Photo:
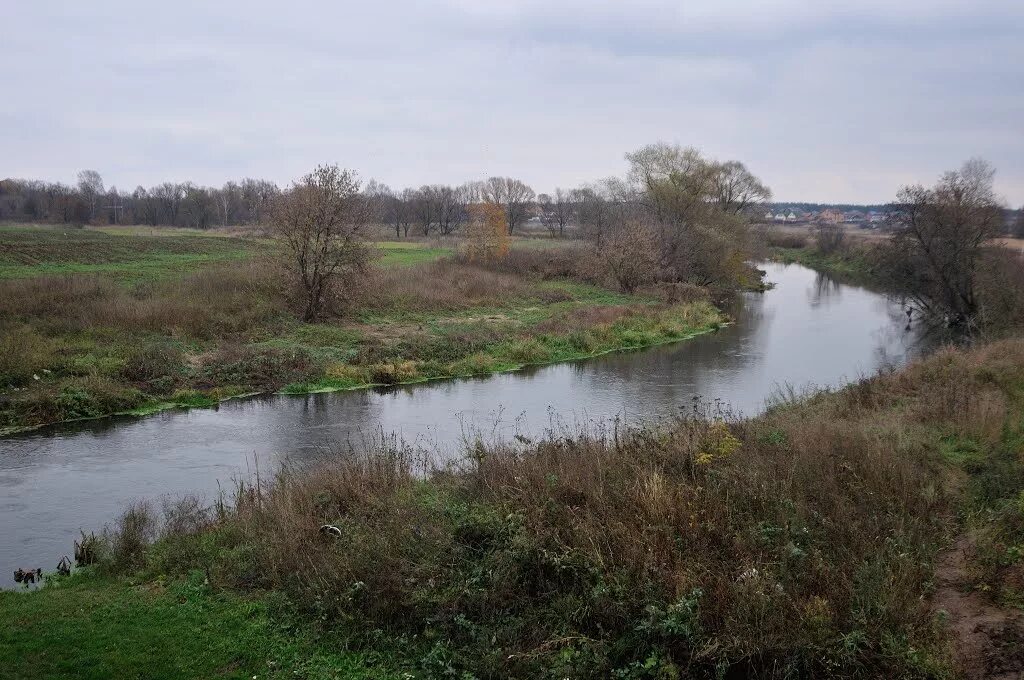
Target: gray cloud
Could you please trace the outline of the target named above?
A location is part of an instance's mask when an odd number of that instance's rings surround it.
[[[998,188],[1013,205],[1024,201],[1024,3],[995,1],[817,2],[736,0],[715,2],[479,1],[360,3],[327,3],[302,0],[286,3],[191,0],[151,7],[138,3],[14,3],[5,10],[2,54],[6,77],[0,104],[0,175],[70,180],[80,167],[98,168],[109,183],[124,188],[178,178],[213,184],[245,175],[287,182],[322,161],[335,161],[397,186],[460,181],[499,173],[521,176],[542,191],[624,172],[623,152],[660,139],[698,146],[714,156],[742,159],[785,200],[886,201],[903,182],[929,182],[970,156],[983,156],[999,167]]]

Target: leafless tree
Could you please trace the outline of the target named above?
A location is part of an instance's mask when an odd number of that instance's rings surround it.
[[[184,198],[182,203],[184,216],[187,221],[188,226],[199,229],[206,229],[210,227],[216,215],[217,208],[215,199],[210,189],[187,183],[183,187]]]
[[[529,215],[531,206],[536,194],[532,188],[520,180],[508,177],[491,177],[484,182],[481,188],[481,197],[484,201],[494,203],[502,206],[506,213],[506,218],[510,235]]]
[[[96,218],[99,197],[104,193],[104,187],[102,179],[99,173],[94,170],[83,170],[78,173],[78,189],[89,209],[89,220]]]
[[[246,222],[260,224],[270,212],[274,201],[280,195],[280,189],[272,182],[247,178],[241,182],[241,188]]]
[[[841,224],[823,223],[814,228],[815,243],[819,252],[828,255],[838,252],[843,249],[846,241],[846,232]]]
[[[908,295],[920,311],[935,318],[943,318],[950,326],[974,327],[979,308],[977,289],[978,272],[985,247],[1002,232],[1004,221],[1003,210],[993,188],[994,169],[984,160],[972,159],[964,164],[960,170],[946,173],[932,189],[918,185],[903,187],[890,210],[895,233],[883,247],[882,267],[897,287]]]
[[[287,266],[294,276],[302,293],[303,321],[315,321],[322,318],[336,300],[350,299],[367,272],[371,252],[365,241],[367,206],[359,191],[359,182],[355,174],[336,165],[321,165],[276,200],[274,214],[274,227],[284,243],[288,254]]]
[[[747,169],[744,164],[738,161],[729,161],[722,163],[716,164],[715,171],[712,176],[713,190],[716,199],[721,210],[736,214],[742,213],[751,207],[770,201],[772,195],[771,190]]]
[[[1011,233],[1017,238],[1024,238],[1024,206],[1018,212]]]
[[[573,190],[570,194],[570,199],[574,205],[579,226],[585,238],[593,241],[596,247],[601,248],[605,234],[615,221],[615,212],[612,199],[604,193],[600,185],[590,185]]]
[[[429,186],[424,186],[415,192],[412,203],[412,210],[413,218],[419,228],[420,233],[425,236],[429,236],[437,217],[437,205],[433,197],[433,192]]]
[[[151,226],[159,225],[161,216],[159,203],[145,188],[140,185],[135,190],[132,195],[135,211],[136,219]]]
[[[150,191],[150,195],[157,201],[166,224],[172,225],[177,225],[178,221],[178,216],[184,196],[183,185],[166,182],[155,187]]]
[[[211,192],[217,204],[220,219],[223,226],[227,226],[230,224],[236,224],[245,220],[242,216],[243,200],[242,188],[239,184],[233,181],[227,181],[219,191]]]
[[[432,189],[432,199],[435,204],[435,209],[439,231],[444,235],[452,234],[462,226],[468,218],[467,207],[471,200],[471,188],[466,185],[455,187],[444,185],[435,185]]]

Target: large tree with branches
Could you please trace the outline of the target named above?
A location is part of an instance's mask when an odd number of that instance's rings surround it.
[[[353,172],[341,169],[336,165],[320,165],[278,198],[274,211],[274,227],[285,246],[287,268],[292,274],[301,295],[302,318],[306,321],[315,321],[323,317],[337,303],[349,299],[367,272],[371,251],[364,239],[368,216],[368,205],[359,191],[359,181]]]

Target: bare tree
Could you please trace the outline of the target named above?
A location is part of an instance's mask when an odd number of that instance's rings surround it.
[[[470,189],[465,185],[457,187],[444,185],[433,187],[433,200],[435,204],[436,214],[439,231],[444,235],[452,234],[462,226],[468,218],[467,207],[470,201]]]
[[[1001,233],[1004,221],[1003,210],[993,188],[994,169],[984,160],[972,159],[964,164],[960,170],[946,173],[934,187],[929,189],[919,185],[903,187],[890,211],[895,233],[882,248],[882,267],[900,290],[905,291],[919,310],[933,317],[941,317],[950,325],[973,328],[979,309],[977,290],[978,270],[986,246]]]
[[[104,187],[102,179],[99,173],[94,170],[83,170],[78,173],[78,189],[89,209],[89,219],[91,220],[95,218],[98,205],[98,199],[104,192]]]
[[[280,194],[280,189],[272,182],[247,178],[241,182],[241,187],[245,216],[245,221],[255,224],[260,224],[271,211],[273,203]]]
[[[437,205],[430,186],[424,186],[415,192],[412,203],[412,212],[414,221],[416,222],[422,235],[429,236],[437,217]]]
[[[502,206],[506,213],[506,220],[508,224],[509,234],[528,217],[535,194],[533,189],[520,180],[507,177],[491,177],[482,184],[481,191],[481,197],[484,201],[494,203]]]
[[[712,190],[721,210],[732,213],[741,213],[754,206],[771,200],[772,191],[747,169],[744,164],[738,161],[728,161],[716,165],[712,178]]]
[[[416,191],[410,188],[406,188],[392,199],[392,222],[396,230],[396,235],[401,228],[402,235],[407,238],[414,216],[414,211],[416,196]]]
[[[1017,238],[1024,238],[1024,206],[1018,212],[1015,222],[1012,228],[1011,234]]]
[[[216,202],[211,190],[205,187],[200,187],[187,182],[183,187],[183,212],[189,226],[200,229],[206,229],[210,227],[215,217],[217,209]]]
[[[220,190],[212,192],[216,201],[222,225],[236,224],[243,221],[242,215],[243,195],[241,186],[237,183],[233,181],[227,181]]]
[[[287,266],[294,276],[302,295],[303,321],[315,321],[323,317],[337,299],[350,298],[367,272],[371,253],[365,241],[367,206],[359,191],[359,181],[353,172],[339,169],[338,165],[322,165],[296,183],[276,201],[274,212],[274,227],[284,243],[288,254]]]
[[[559,237],[564,237],[565,233],[565,229],[573,218],[575,205],[571,198],[570,192],[557,187],[552,204],[551,222],[557,227]]]
[[[579,226],[585,238],[593,241],[598,248],[602,248],[604,235],[614,222],[615,213],[611,198],[604,193],[599,185],[590,185],[573,190],[570,195],[570,199],[575,207]]]
[[[826,255],[836,253],[843,249],[846,239],[846,233],[841,224],[824,223],[817,226],[814,231],[815,241],[818,251]]]
[[[184,195],[184,186],[179,184],[166,182],[155,187],[150,191],[150,195],[156,200],[159,205],[163,217],[164,223],[174,226],[178,223],[178,216]]]

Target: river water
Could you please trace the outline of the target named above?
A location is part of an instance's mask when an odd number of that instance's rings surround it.
[[[172,497],[197,492],[213,499],[219,486],[255,469],[273,470],[280,462],[322,456],[329,445],[360,441],[377,433],[391,433],[435,455],[456,455],[466,434],[508,439],[517,434],[533,437],[553,427],[586,426],[618,419],[628,423],[670,417],[691,407],[695,396],[729,405],[736,413],[755,415],[779,389],[834,386],[903,362],[921,350],[917,329],[907,329],[902,310],[879,293],[840,283],[799,265],[762,264],[775,288],[763,294],[746,294],[733,311],[735,324],[683,343],[481,378],[442,381],[411,386],[300,396],[276,395],[226,402],[215,409],[175,410],[143,418],[112,418],[59,426],[0,439],[0,587],[13,585],[12,572],[16,567],[52,569],[62,555],[69,554],[80,529],[100,529],[133,500]]]

